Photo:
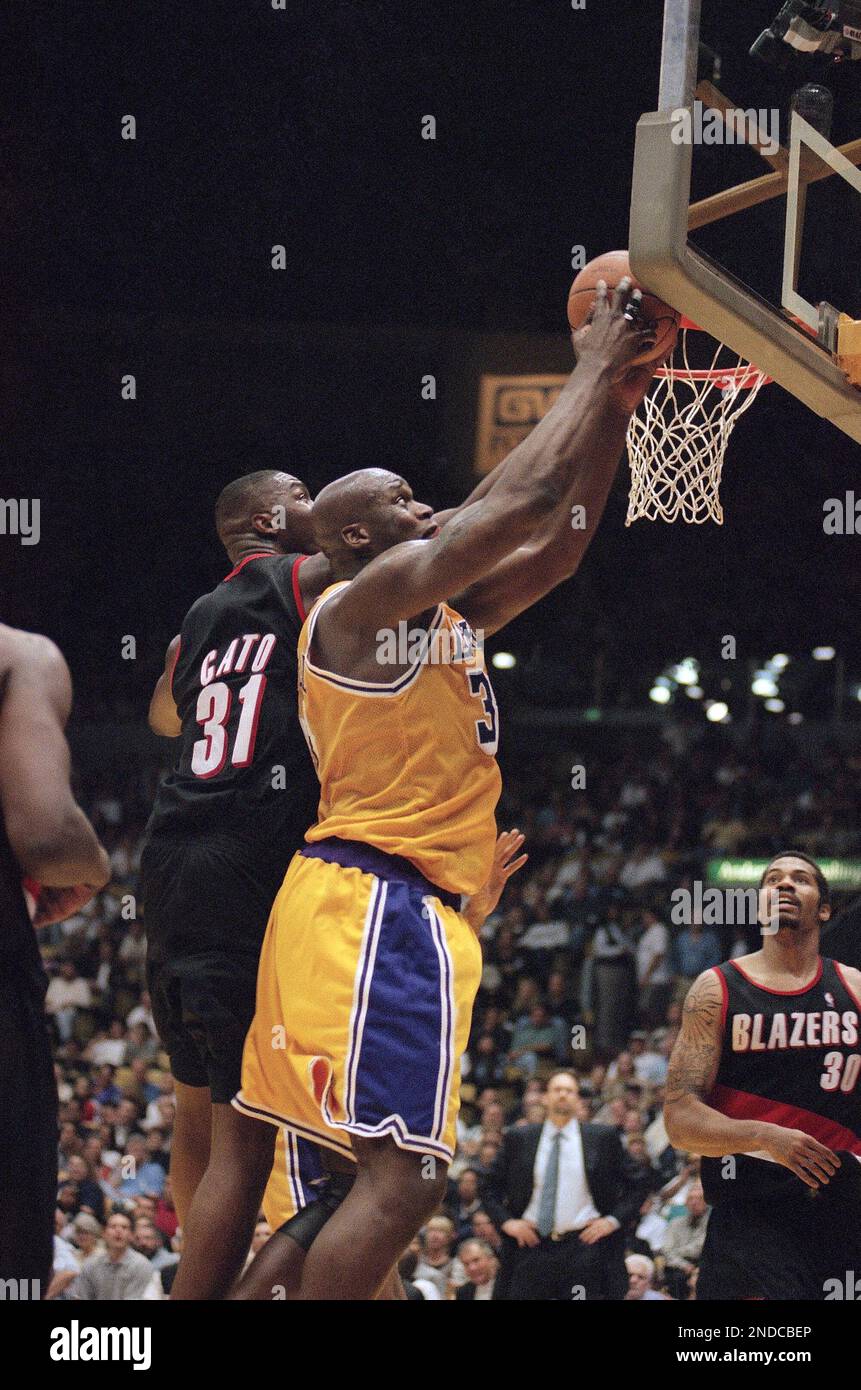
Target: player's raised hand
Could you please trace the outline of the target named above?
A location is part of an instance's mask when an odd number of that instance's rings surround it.
[[[768,1123],[763,1147],[774,1160],[788,1168],[808,1186],[814,1189],[826,1184],[841,1165],[841,1161],[835,1153],[805,1132]]]
[[[516,829],[498,834],[490,873],[484,887],[471,896],[465,912],[467,919],[476,931],[495,909],[507,882],[528,861],[528,854],[517,855],[526,837]]]
[[[594,304],[584,325],[572,333],[572,343],[579,362],[592,358],[601,366],[612,371],[622,371],[654,342],[654,329],[642,321],[642,293],[639,289],[633,290],[631,277],[626,276],[621,279],[611,295],[605,280],[598,280]]]

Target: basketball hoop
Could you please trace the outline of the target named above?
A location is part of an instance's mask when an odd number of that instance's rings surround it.
[[[724,522],[719,490],[728,441],[738,419],[752,405],[762,386],[771,380],[765,374],[718,342],[709,367],[697,369],[690,364],[688,334],[702,330],[683,317],[674,357],[656,371],[656,384],[630,422],[627,438],[631,483],[626,526],[641,518],[673,522],[680,518],[689,523]],[[732,359],[723,365],[722,356]]]

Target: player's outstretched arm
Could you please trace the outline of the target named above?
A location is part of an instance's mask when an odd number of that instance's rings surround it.
[[[0,799],[9,843],[22,872],[47,887],[64,888],[87,885],[94,892],[110,878],[110,863],[88,819],[75,802],[70,785],[70,754],[64,731],[71,706],[71,679],[64,659],[53,643],[37,635],[5,630],[0,639]]]
[[[568,491],[553,515],[529,540],[499,562],[492,571],[450,599],[452,604],[473,626],[487,636],[497,631],[577,572],[599,525],[623,453],[630,414],[613,402],[607,412],[604,430],[591,452],[572,472]],[[643,391],[652,377],[649,369]]]
[[[154,732],[164,737],[178,737],[182,731],[182,726],[173,697],[171,681],[179,650],[181,638],[179,634],[173,638],[168,647],[163,671],[158,680],[151,699],[148,715],[148,722]]]
[[[623,281],[610,298],[605,285],[599,287],[590,330],[581,337],[579,363],[553,408],[511,455],[500,478],[485,496],[454,514],[433,544],[417,540],[397,546],[375,558],[327,608],[331,614],[337,605],[339,627],[377,628],[419,615],[489,573],[496,564],[530,537],[538,525],[548,519],[567,498],[572,472],[592,455],[606,427],[608,414],[613,408],[613,384],[641,349],[649,331],[636,325],[625,312],[631,300],[630,281]]]
[[[705,1103],[717,1076],[722,1044],[722,991],[715,971],[709,969],[695,980],[684,1002],[681,1032],[671,1055],[665,1091],[664,1119],[668,1137],[675,1148],[708,1157],[721,1157],[728,1154],[763,1152],[792,1171],[812,1189],[827,1181],[841,1162],[828,1148],[803,1132],[760,1121],[730,1119]]]

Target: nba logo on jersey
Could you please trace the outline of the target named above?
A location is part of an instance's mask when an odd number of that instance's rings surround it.
[[[480,659],[483,648],[483,633],[480,629],[477,634],[465,618],[452,622],[452,633],[453,639],[450,660],[452,664],[475,665]]]

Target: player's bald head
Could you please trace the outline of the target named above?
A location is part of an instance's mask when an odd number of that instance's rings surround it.
[[[402,480],[395,474],[380,468],[369,468],[355,471],[336,480],[322,489],[316,498],[312,512],[315,538],[321,550],[331,558],[343,553],[348,544],[344,534],[364,527],[368,523],[375,508]]]
[[[407,542],[429,539],[440,531],[433,520],[433,508],[415,499],[409,484],[399,475],[383,468],[368,468],[351,473],[330,484],[320,492],[313,508],[312,516],[316,543],[329,559],[334,574],[339,578],[353,577],[364,564],[394,546]]]
[[[215,510],[215,524],[220,541],[232,559],[236,559],[236,551],[249,541],[258,541],[285,552],[292,549],[306,551],[314,548],[310,523],[310,497],[304,482],[283,470],[267,469],[245,474],[227,484],[217,499]]]

